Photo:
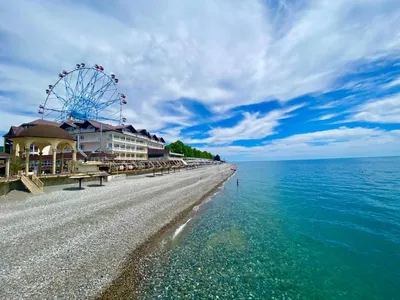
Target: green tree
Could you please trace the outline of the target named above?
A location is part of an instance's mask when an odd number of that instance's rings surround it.
[[[192,147],[188,146],[188,150],[187,157],[193,157],[194,153],[193,155],[194,152]]]
[[[213,159],[214,157],[212,154],[206,151],[201,151],[197,149],[185,144],[179,140],[177,141],[172,143],[164,147],[166,149],[172,152],[180,153],[184,154],[185,157],[202,158],[209,159]]]
[[[184,151],[184,146],[185,146],[182,142],[178,140],[178,141],[175,142],[170,144],[167,146],[166,146],[168,150],[172,151],[172,152],[185,154]]]
[[[18,156],[13,155],[10,161],[10,174],[13,175],[17,174],[19,170],[23,170],[24,166],[25,165],[23,160]]]

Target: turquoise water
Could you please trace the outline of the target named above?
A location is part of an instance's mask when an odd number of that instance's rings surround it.
[[[174,240],[171,236],[164,238],[163,245],[146,259],[148,263],[139,292],[139,298],[144,299],[400,299],[400,158],[375,158],[302,161],[239,163],[237,173],[210,202],[204,204]],[[237,177],[241,186],[235,186]]]

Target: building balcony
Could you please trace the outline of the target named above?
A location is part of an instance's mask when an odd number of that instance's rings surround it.
[[[148,145],[144,142],[132,141],[127,141],[129,140],[114,137],[113,140],[114,142],[127,144],[131,145],[144,146]]]
[[[148,147],[158,149],[164,149],[164,146],[162,145],[148,145]]]
[[[122,131],[124,135],[126,135],[142,139],[143,140],[151,140],[146,136],[145,136],[133,133],[123,130],[124,131]]]
[[[128,141],[127,142],[126,137],[122,137],[116,136],[113,137],[113,140],[120,141],[124,142],[131,143],[148,144],[152,144],[164,147],[164,143],[150,139],[146,137],[140,135],[132,134],[125,134],[128,135],[128,136],[138,138],[136,139],[140,140],[144,142],[135,141],[137,142]],[[111,140],[109,137],[108,140]]]
[[[130,149],[118,147],[114,147],[110,148],[107,148],[113,151],[117,151],[129,153],[141,153],[145,154],[147,153],[147,149],[143,150],[135,149]]]
[[[134,152],[138,153],[142,153],[147,154],[147,150],[135,150]]]

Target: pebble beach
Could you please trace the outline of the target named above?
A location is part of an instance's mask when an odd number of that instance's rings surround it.
[[[231,165],[225,164],[155,176],[134,176],[130,179],[110,181],[103,186],[96,186],[94,182],[83,183],[84,190],[75,190],[76,185],[48,187],[44,194],[35,196],[22,192],[14,191],[0,199],[0,299],[57,299],[92,298],[108,286],[119,274],[122,267],[134,250],[171,222],[182,212],[197,202],[232,175]]]

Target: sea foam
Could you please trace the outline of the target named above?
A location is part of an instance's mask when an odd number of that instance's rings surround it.
[[[188,222],[192,220],[192,218],[189,218],[186,222],[176,229],[175,233],[174,231],[173,239],[182,232],[182,231],[187,224]]]

